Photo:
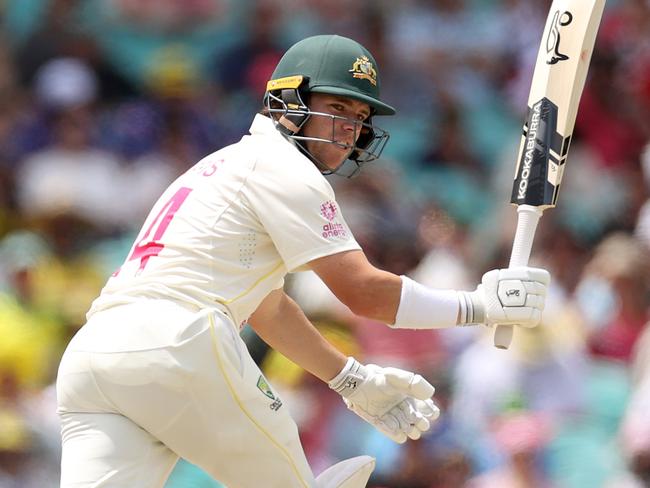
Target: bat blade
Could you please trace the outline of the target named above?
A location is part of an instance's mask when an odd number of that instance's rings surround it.
[[[518,222],[509,267],[524,266],[528,264],[536,227],[543,211],[556,205],[581,97],[606,0],[554,0],[549,11],[537,58],[528,101],[528,112],[522,134],[511,196],[511,203],[518,206]],[[498,325],[495,332],[494,343],[497,348],[507,349],[512,339],[513,327]]]
[[[550,9],[537,58],[528,103],[528,113],[522,134],[510,203],[517,205],[532,205],[543,209],[555,206],[564,171],[579,104],[605,3],[605,0],[555,0]]]

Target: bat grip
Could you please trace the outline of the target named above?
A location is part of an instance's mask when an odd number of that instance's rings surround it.
[[[518,212],[518,219],[516,232],[509,264],[509,268],[522,266],[526,266],[528,263],[537,226],[543,211],[542,208],[529,205],[520,205],[517,210]],[[513,325],[497,325],[494,337],[494,346],[500,349],[508,349],[511,343],[513,335]]]

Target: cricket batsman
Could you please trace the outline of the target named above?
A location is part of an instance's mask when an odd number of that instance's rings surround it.
[[[185,458],[230,488],[364,488],[374,466],[374,460],[366,455],[342,461],[315,477],[305,457],[296,426],[282,400],[249,355],[238,331],[247,322],[269,345],[329,385],[352,411],[397,443],[419,438],[440,414],[432,399],[435,388],[417,373],[360,362],[330,346],[282,287],[287,273],[312,269],[338,298],[355,313],[397,328],[424,329],[498,323],[534,327],[540,320],[549,279],[547,271],[528,267],[489,271],[475,291],[429,289],[404,276],[398,276],[371,266],[350,230],[325,175],[337,172],[348,158],[359,167],[379,157],[389,135],[374,124],[376,117],[394,115],[395,109],[380,99],[380,71],[371,53],[355,41],[333,34],[302,39],[284,54],[267,85],[263,109],[254,118],[248,136],[204,158],[170,185],[153,207],[122,266],[115,271],[87,313],[87,322],[70,342],[60,364],[57,381],[58,410],[62,424],[62,488],[161,488],[179,458]]]

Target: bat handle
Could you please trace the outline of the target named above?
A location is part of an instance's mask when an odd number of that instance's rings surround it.
[[[543,211],[542,208],[529,205],[520,205],[517,210],[518,212],[518,219],[516,232],[509,264],[509,268],[521,266],[526,266],[528,263],[537,226]],[[508,349],[511,343],[513,335],[513,325],[497,325],[494,337],[494,346],[500,349]]]

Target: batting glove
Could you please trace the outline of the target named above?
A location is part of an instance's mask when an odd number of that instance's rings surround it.
[[[440,411],[431,398],[435,390],[433,386],[420,375],[396,368],[383,368],[373,364],[363,365],[350,356],[341,372],[327,384],[341,395],[348,408],[397,443],[404,443],[408,438],[417,439],[430,428],[431,422],[438,418]]]
[[[459,296],[460,300],[461,324],[468,324],[481,323],[490,326],[497,324],[506,325],[517,325],[530,328],[537,326],[541,320],[542,312],[544,308],[548,285],[550,281],[550,275],[545,269],[526,267],[491,270],[483,275],[482,282],[474,292],[460,292]]]

